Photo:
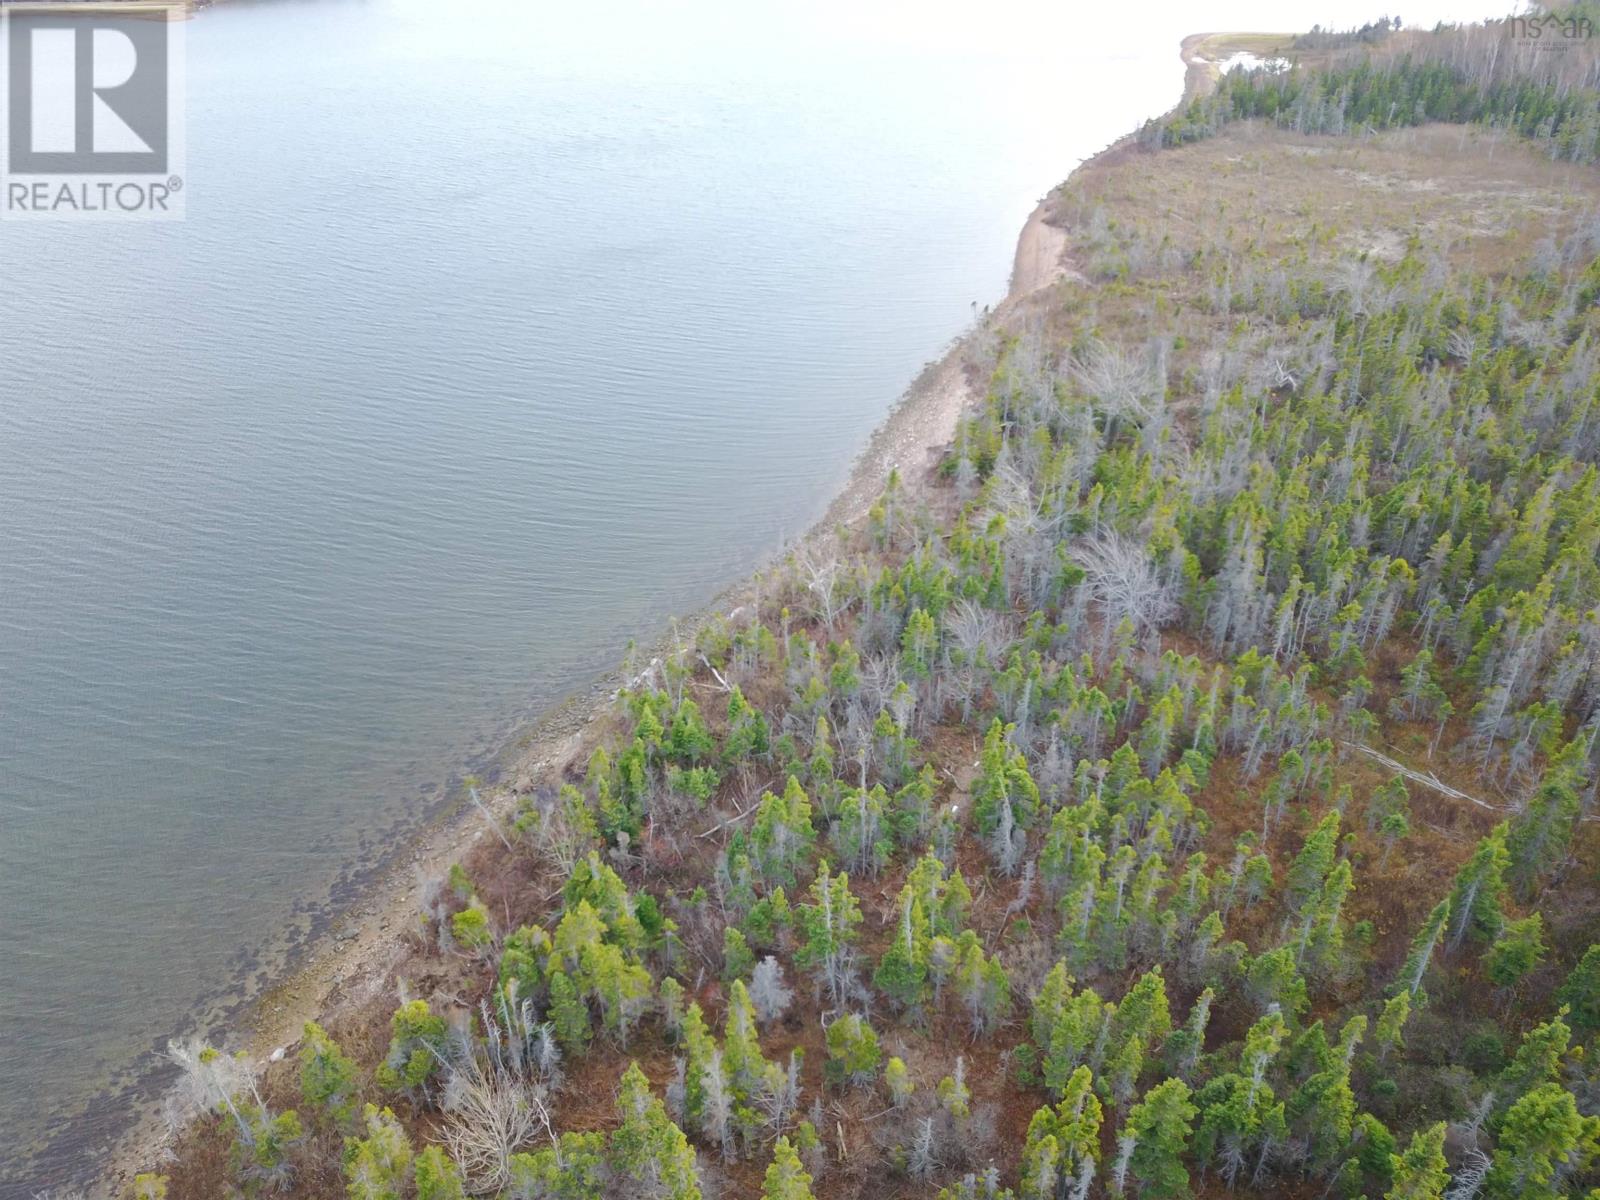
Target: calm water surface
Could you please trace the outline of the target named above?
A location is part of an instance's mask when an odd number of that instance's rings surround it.
[[[273,949],[304,933],[339,881],[437,806],[463,768],[527,718],[613,663],[628,640],[701,603],[819,515],[859,446],[918,368],[1004,289],[1014,235],[1034,201],[1080,159],[1175,100],[1182,78],[1175,43],[1198,19],[1175,4],[1132,31],[1093,27],[1058,6],[656,5],[557,6],[523,0],[229,0],[188,25],[188,220],[180,225],[0,225],[0,1132],[0,1197],[21,1196],[90,1168],[118,1105],[90,1098],[139,1078],[192,1015],[251,994]],[[1292,23],[1280,3],[1231,3],[1199,25],[1255,28],[1342,21],[1324,5]],[[42,1160],[25,1147],[77,1115]]]

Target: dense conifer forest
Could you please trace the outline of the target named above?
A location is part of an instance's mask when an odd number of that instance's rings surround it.
[[[751,584],[743,603],[637,670],[569,768],[504,797],[512,816],[424,898],[407,973],[373,1005],[317,1025],[268,1068],[199,1043],[178,1044],[177,1153],[134,1184],[141,1199],[284,1195],[380,1200],[908,1196],[963,1200],[1218,1196],[1497,1200],[1587,1196],[1600,1186],[1600,420],[1600,220],[1588,179],[1600,144],[1594,46],[1540,61],[1499,28],[1312,38],[1321,64],[1240,72],[1075,178],[1052,201],[1071,238],[1072,274],[973,337],[966,367],[980,397],[935,469],[897,472],[864,522],[815,534]],[[1377,230],[1353,186],[1412,205],[1450,162],[1477,179],[1490,158],[1529,180],[1459,210],[1422,201],[1434,225]],[[1251,181],[1287,161],[1306,193]]]

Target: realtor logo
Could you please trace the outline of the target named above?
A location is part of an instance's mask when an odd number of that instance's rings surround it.
[[[78,3],[7,6],[3,20],[4,120],[1,126],[5,140],[2,217],[172,217],[182,214],[181,41],[183,11],[174,5],[155,3]]]

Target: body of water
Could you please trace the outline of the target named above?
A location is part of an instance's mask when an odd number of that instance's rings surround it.
[[[859,447],[921,365],[1004,292],[1015,234],[1034,201],[1084,157],[1178,98],[1177,39],[1195,25],[1257,28],[1342,18],[1306,4],[1225,4],[1215,17],[1174,5],[1130,28],[1045,5],[548,4],[522,0],[226,0],[188,24],[188,217],[184,223],[0,225],[0,1145],[0,1196],[23,1196],[91,1169],[119,1105],[84,1106],[150,1069],[167,1037],[259,988],[270,952],[303,933],[339,883],[439,805],[463,768],[536,712],[615,662],[630,636],[658,633],[667,615],[697,607],[819,516]],[[47,1157],[28,1148],[55,1131]]]

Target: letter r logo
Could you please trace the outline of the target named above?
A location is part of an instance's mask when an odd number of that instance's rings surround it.
[[[7,13],[8,167],[13,174],[162,174],[168,170],[169,105],[167,8],[130,5],[109,11],[17,9]]]

